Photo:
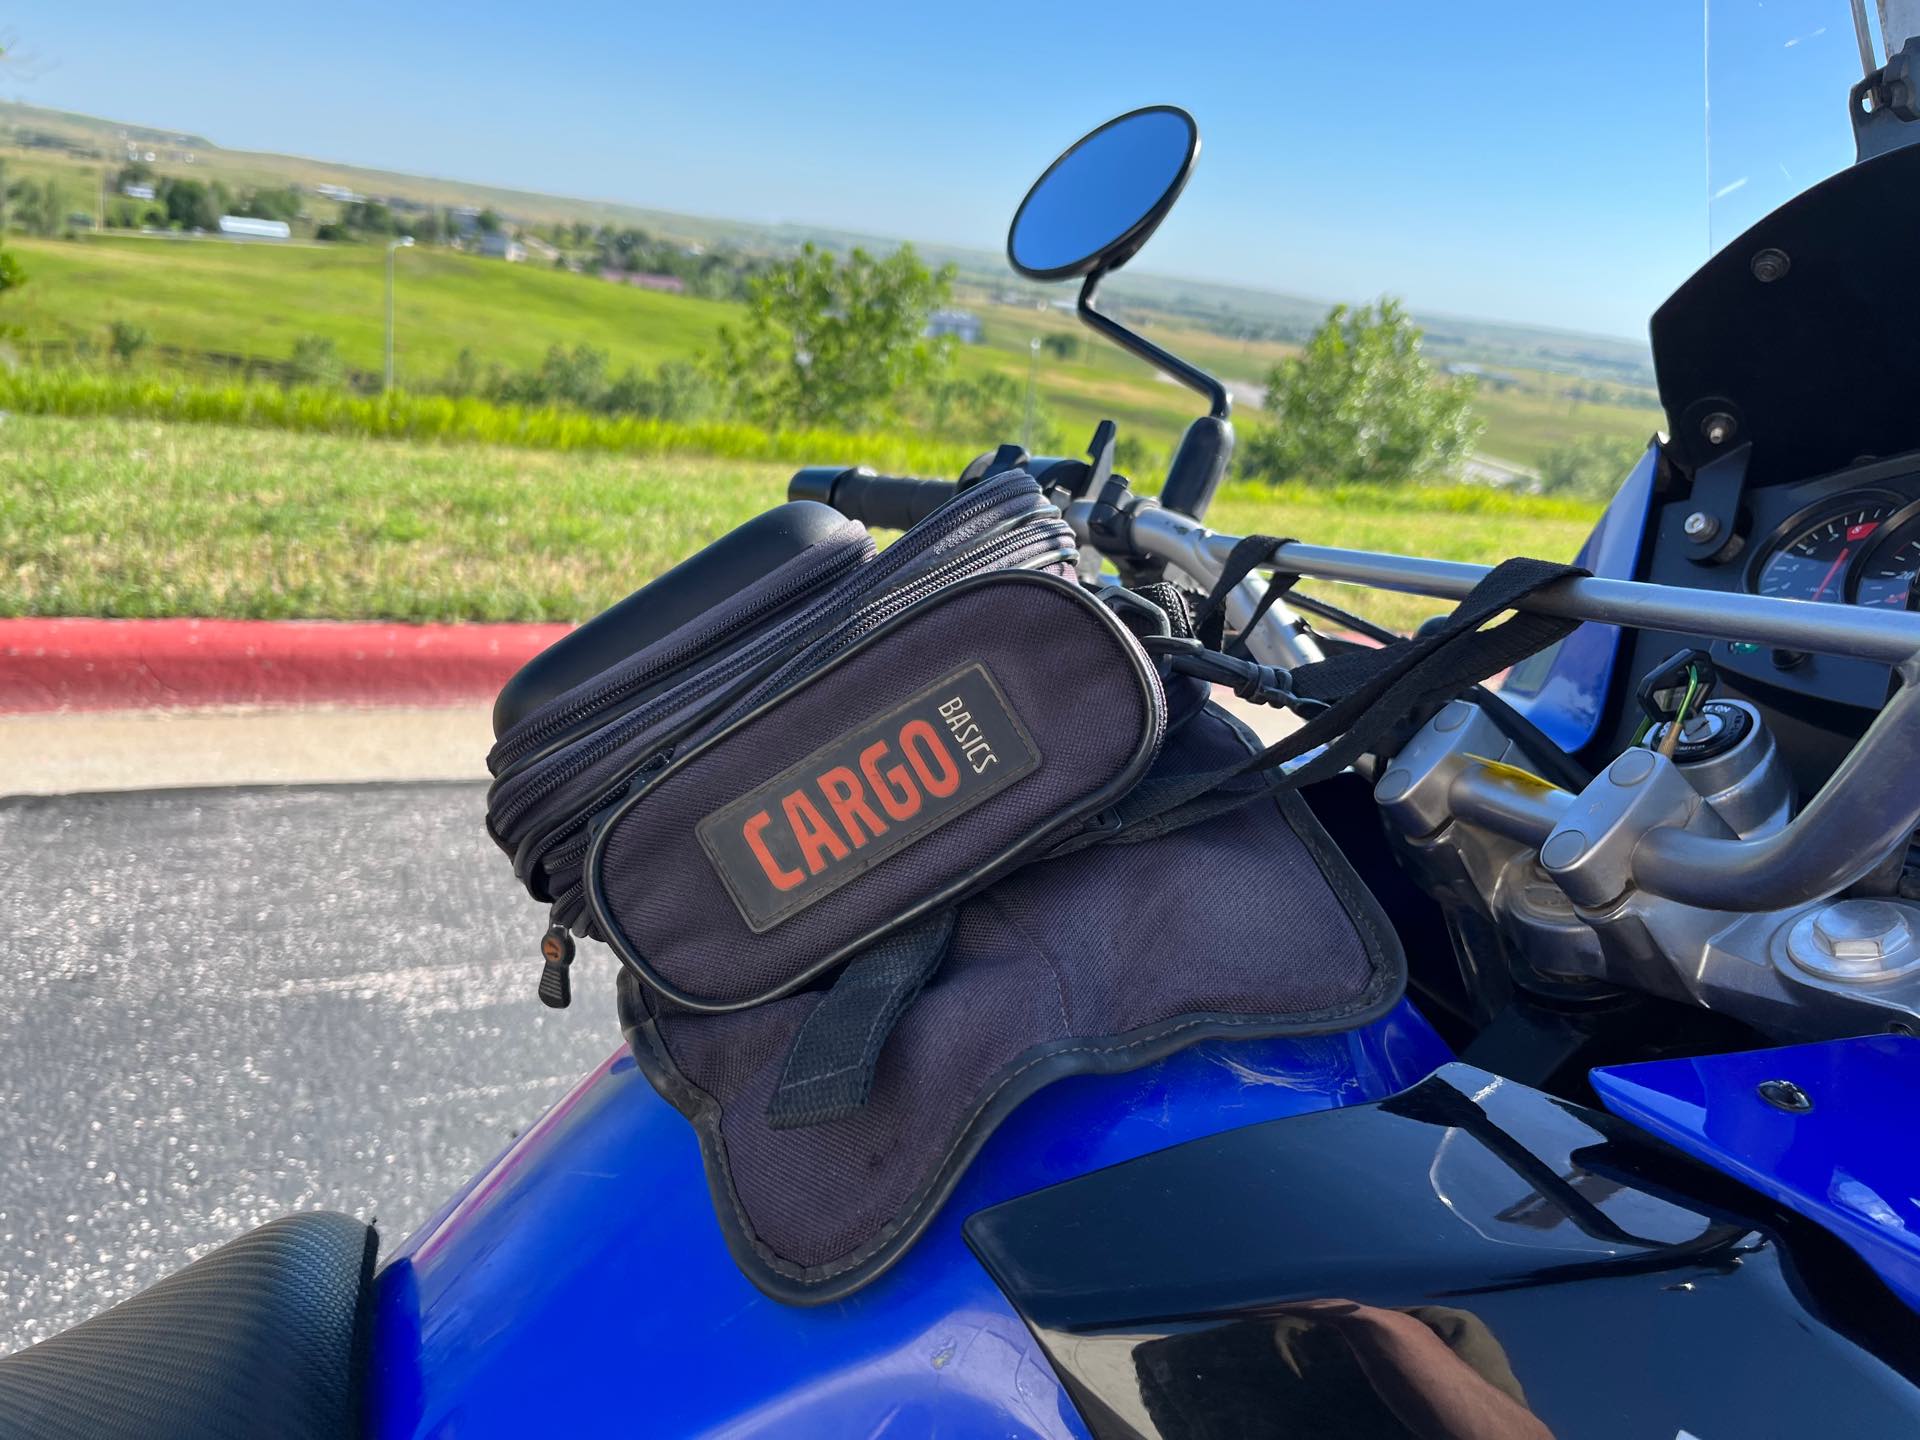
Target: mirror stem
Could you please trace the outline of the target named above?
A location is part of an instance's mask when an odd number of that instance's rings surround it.
[[[1190,363],[1146,339],[1093,307],[1096,291],[1106,271],[1097,270],[1087,276],[1078,298],[1077,311],[1084,323],[1114,342],[1207,398],[1210,418],[1225,421],[1231,417],[1231,397],[1222,382]]]

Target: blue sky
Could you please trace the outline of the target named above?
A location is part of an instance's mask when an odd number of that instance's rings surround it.
[[[996,249],[1025,185],[1066,141],[1112,113],[1156,100],[1184,104],[1199,118],[1206,149],[1185,199],[1135,267],[1341,300],[1396,292],[1418,309],[1643,337],[1646,315],[1708,252],[1798,187],[1850,159],[1843,90],[1858,71],[1846,0],[1711,0],[1714,161],[1704,150],[1701,0],[1457,0],[1453,4],[1301,0],[1194,8],[1129,0],[1092,4],[632,4],[273,3],[27,0],[0,25],[17,58],[0,75],[7,97],[201,133],[217,142],[718,216],[808,222]]]

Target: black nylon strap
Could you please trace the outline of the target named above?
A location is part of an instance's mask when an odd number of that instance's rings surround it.
[[[766,1114],[773,1129],[791,1129],[842,1118],[863,1108],[870,1093],[879,1056],[895,1024],[947,956],[957,912],[949,907],[877,942],[849,962],[797,1032]]]
[[[1412,715],[1453,697],[1571,632],[1577,621],[1519,613],[1484,631],[1478,628],[1546,584],[1587,573],[1574,567],[1518,558],[1497,566],[1463,599],[1445,623],[1427,635],[1379,649],[1352,649],[1292,672],[1294,693],[1330,705],[1291,735],[1232,768],[1142,783],[1115,806],[1099,829],[1073,836],[1049,854],[1058,855],[1092,844],[1128,844],[1150,840],[1263,797],[1304,786],[1337,773],[1384,741]],[[1274,768],[1324,745],[1321,755],[1282,775]]]
[[[1220,575],[1195,614],[1195,631],[1204,644],[1213,649],[1222,649],[1225,623],[1225,607],[1227,598],[1246,577],[1262,565],[1268,563],[1278,548],[1291,542],[1291,538],[1251,535],[1238,540],[1223,565]],[[1290,579],[1276,590],[1272,584],[1256,611],[1255,622],[1294,583]]]

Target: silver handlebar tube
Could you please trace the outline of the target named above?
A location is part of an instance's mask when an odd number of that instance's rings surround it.
[[[1231,538],[1223,549],[1211,543],[1219,538],[1191,518],[1144,503],[1131,514],[1131,536],[1137,550],[1164,561],[1209,592],[1221,574]],[[1324,654],[1314,637],[1299,626],[1297,615],[1282,601],[1276,601],[1247,638],[1249,652],[1262,663],[1291,669],[1324,659]],[[1251,577],[1241,582],[1227,598],[1227,619],[1234,629],[1245,629],[1264,595],[1264,587]],[[1084,550],[1095,551],[1099,548],[1088,527],[1092,503],[1078,500],[1064,514]]]
[[[1834,604],[1822,604],[1611,579],[1589,578],[1560,581],[1527,598],[1520,607],[1530,612],[1625,626],[1692,633],[1828,654],[1849,655],[1893,666],[1903,665],[1920,651],[1920,614]],[[1389,554],[1328,548],[1293,542],[1276,551],[1274,566],[1289,574],[1448,599],[1463,599],[1489,572],[1489,567]],[[1217,568],[1232,548],[1233,537],[1207,534],[1204,545]]]

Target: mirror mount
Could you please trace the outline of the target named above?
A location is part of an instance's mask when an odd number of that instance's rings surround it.
[[[1077,312],[1082,321],[1098,333],[1202,395],[1209,403],[1209,418],[1226,422],[1231,416],[1231,396],[1222,382],[1207,372],[1131,330],[1112,317],[1095,308],[1097,290],[1108,269],[1091,272],[1082,285],[1077,304]]]

